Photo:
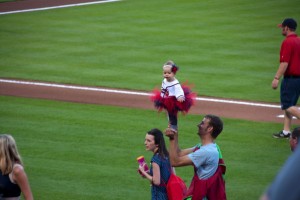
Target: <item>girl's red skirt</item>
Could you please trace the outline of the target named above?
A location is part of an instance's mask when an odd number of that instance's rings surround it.
[[[151,101],[155,103],[154,104],[155,108],[159,110],[157,111],[161,111],[164,109],[175,114],[179,111],[180,111],[184,114],[185,114],[190,110],[191,106],[195,104],[196,97],[197,95],[191,91],[190,86],[189,86],[185,84],[181,85],[184,92],[185,97],[185,101],[181,102],[177,101],[177,100],[175,96],[167,97],[161,97],[161,91],[157,89],[152,90]]]

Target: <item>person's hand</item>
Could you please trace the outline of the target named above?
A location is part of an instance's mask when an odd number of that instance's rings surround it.
[[[138,169],[141,173],[145,172],[144,167],[144,166],[139,165],[139,169]]]
[[[181,102],[181,103],[185,101],[185,98],[181,96],[181,97],[178,98],[177,101]]]
[[[143,166],[139,166],[138,171],[140,175],[144,178],[145,178],[145,175],[144,174],[146,173],[144,169],[144,164]]]
[[[272,82],[272,87],[273,89],[277,89],[279,82],[279,80],[274,78]]]
[[[173,129],[169,128],[168,127],[165,131],[165,135],[171,139],[171,140],[174,139],[175,134],[177,134],[177,131]]]

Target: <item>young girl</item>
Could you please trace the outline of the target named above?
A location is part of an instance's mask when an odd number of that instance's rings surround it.
[[[0,134],[0,200],[19,200],[21,192],[22,192],[25,200],[33,200],[33,196],[30,187],[26,174],[22,165],[22,161],[17,149],[17,147],[14,138],[10,135],[4,134]]]
[[[190,88],[185,85],[181,85],[175,76],[179,68],[173,61],[167,61],[163,66],[163,76],[164,78],[162,82],[161,91],[155,90],[153,92],[151,99],[154,103],[156,108],[160,111],[164,109],[167,111],[168,115],[169,127],[177,131],[177,117],[178,111],[182,111],[184,114],[188,112],[190,108],[194,103],[197,94],[191,92]]]
[[[151,160],[150,171],[149,173],[144,170],[144,166],[139,166],[139,171],[145,178],[149,180],[152,186],[151,191],[152,200],[167,200],[168,198],[167,196],[166,185],[169,179],[171,171],[172,170],[169,158],[169,154],[166,148],[164,139],[163,134],[159,129],[153,129],[148,131],[145,137],[145,141],[144,143],[147,151],[153,151],[153,156]]]

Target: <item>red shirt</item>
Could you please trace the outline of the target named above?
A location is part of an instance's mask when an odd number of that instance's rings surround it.
[[[280,62],[287,62],[288,64],[287,70],[286,70],[284,75],[287,76],[300,76],[300,38],[295,34],[290,34],[292,35],[288,35],[284,41],[282,43],[280,51]]]

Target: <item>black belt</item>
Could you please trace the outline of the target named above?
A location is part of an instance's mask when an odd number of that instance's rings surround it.
[[[286,75],[288,76],[284,76],[284,78],[289,79],[300,78],[300,75]]]

